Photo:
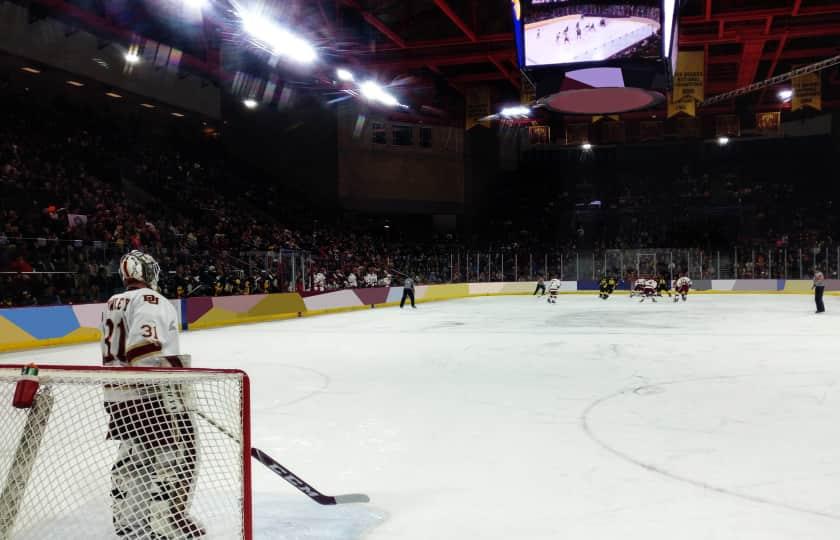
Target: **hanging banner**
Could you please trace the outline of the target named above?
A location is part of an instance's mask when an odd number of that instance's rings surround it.
[[[674,102],[680,102],[684,100],[689,99],[699,102],[704,101],[705,59],[704,51],[681,51],[678,53],[677,68],[674,78],[674,83],[672,97]]]
[[[536,126],[528,126],[528,132],[529,144],[534,145],[550,143],[550,126],[534,125]]]
[[[570,145],[581,144],[589,142],[589,124],[568,124],[566,127],[566,144]]]
[[[667,118],[671,118],[680,114],[686,115],[692,117],[696,116],[696,100],[689,98],[675,102],[671,100],[672,96],[669,95],[667,105]]]
[[[520,90],[521,104],[525,105],[529,105],[536,101],[536,91],[535,87],[528,78],[523,75],[521,77],[521,85]]]
[[[736,137],[740,135],[740,118],[736,115],[718,115],[715,117],[716,129],[716,137]]]
[[[778,134],[780,129],[780,112],[776,111],[774,112],[768,112],[756,113],[756,130],[762,133],[769,135]]]
[[[465,99],[466,104],[465,111],[466,116],[465,127],[468,130],[479,124],[489,128],[489,122],[479,122],[479,119],[491,115],[491,106],[490,89],[487,87],[477,87],[467,89]]]
[[[596,115],[592,117],[592,123],[596,123],[602,120],[606,120],[619,121],[620,119],[620,115],[616,114],[611,114],[613,115]]]
[[[793,78],[792,83],[793,88],[792,107],[792,111],[796,111],[805,107],[809,107],[819,111],[821,110],[821,77],[819,72],[807,74]]]

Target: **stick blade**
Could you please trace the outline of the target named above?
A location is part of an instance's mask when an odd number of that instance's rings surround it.
[[[335,504],[358,503],[366,503],[370,502],[370,497],[364,494],[357,493],[355,494],[348,494],[338,495],[334,497],[335,501]]]

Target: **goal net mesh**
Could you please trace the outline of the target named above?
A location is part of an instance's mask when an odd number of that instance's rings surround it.
[[[0,540],[147,538],[179,539],[184,538],[245,539],[249,515],[247,491],[250,487],[247,475],[247,386],[244,373],[232,371],[40,368],[38,393],[31,408],[13,408],[12,401],[21,366],[0,367],[0,474]]]

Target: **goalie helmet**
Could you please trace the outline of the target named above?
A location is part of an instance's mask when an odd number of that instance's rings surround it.
[[[151,255],[142,252],[138,250],[133,250],[122,257],[119,266],[120,275],[124,284],[127,284],[129,280],[132,280],[144,283],[150,288],[157,289],[157,286],[160,269],[159,265]]]

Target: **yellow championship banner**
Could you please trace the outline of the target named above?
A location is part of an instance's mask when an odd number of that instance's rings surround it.
[[[766,112],[756,113],[756,129],[760,132],[766,134],[776,134],[779,132],[780,124],[780,112],[777,111],[773,112]]]
[[[466,93],[465,100],[466,104],[465,109],[465,129],[469,130],[480,123],[479,120],[491,114],[491,100],[489,88],[485,87],[469,88]],[[488,126],[488,123],[481,123],[481,125]]]
[[[544,144],[550,144],[550,126],[536,125],[533,126],[528,126],[529,144],[533,145]]]
[[[699,102],[704,101],[705,59],[704,51],[680,51],[678,55],[676,72],[674,78],[672,97],[672,102],[679,102],[689,99]]]
[[[673,101],[673,96],[669,94],[667,101],[667,118],[671,118],[680,114],[684,114],[692,117],[696,116],[696,102],[694,99],[688,98],[678,101]]]
[[[821,81],[820,72],[807,74],[793,78],[792,82],[793,90],[793,95],[791,105],[793,111],[801,110],[805,107],[809,107],[819,111],[821,110]]]

